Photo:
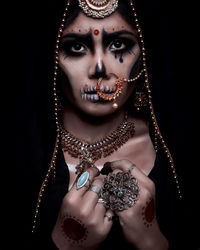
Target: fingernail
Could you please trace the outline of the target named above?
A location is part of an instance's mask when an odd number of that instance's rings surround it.
[[[102,175],[107,175],[111,172],[112,172],[111,166],[111,162],[106,162],[103,166],[103,167],[100,172]]]

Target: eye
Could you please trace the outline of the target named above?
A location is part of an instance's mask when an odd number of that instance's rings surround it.
[[[119,39],[116,40],[111,44],[110,48],[112,51],[121,50],[125,49],[126,47],[125,43],[121,40]]]
[[[71,51],[76,53],[77,52],[81,52],[85,51],[85,46],[84,46],[80,43],[77,42],[75,43],[71,46]]]

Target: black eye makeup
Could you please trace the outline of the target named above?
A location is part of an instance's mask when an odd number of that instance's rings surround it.
[[[103,30],[102,35],[102,45],[104,52],[114,53],[112,54],[114,55],[116,59],[119,54],[121,59],[123,55],[128,54],[134,54],[133,48],[137,44],[137,40],[134,34],[128,31],[124,30],[111,33],[108,33]],[[66,34],[62,39],[60,46],[60,50],[65,56],[65,58],[70,57],[81,57],[88,54],[88,53],[92,53],[93,55],[95,48],[95,42],[92,36],[92,32],[91,31],[86,34],[70,33]],[[120,58],[120,62],[122,61]]]
[[[122,38],[117,38],[109,44],[108,48],[109,50],[110,51],[115,54],[120,54],[129,53],[129,54],[133,53],[133,49],[136,44],[136,42],[131,39],[120,37]]]
[[[73,33],[69,33],[63,36],[61,41],[60,50],[65,54],[65,58],[69,56],[73,57],[77,57],[82,56],[87,54],[89,50],[93,49],[93,42],[91,32],[90,30],[89,32],[85,34]]]
[[[73,57],[77,57],[82,56],[86,54],[87,54],[88,49],[86,45],[81,42],[75,40],[73,41],[66,41],[61,43],[60,50],[64,53],[65,57],[71,56]]]

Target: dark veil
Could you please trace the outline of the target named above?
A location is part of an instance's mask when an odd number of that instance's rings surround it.
[[[16,62],[15,86],[11,96],[16,110],[14,122],[14,127],[12,121],[12,132],[16,143],[14,147],[16,162],[14,169],[16,176],[14,184],[16,194],[14,198],[19,210],[19,215],[17,219],[19,227],[19,249],[30,249],[29,244],[34,211],[39,190],[48,168],[53,151],[56,133],[53,100],[53,94],[52,85],[53,81],[54,51],[57,33],[65,5],[65,0],[59,1],[54,1],[41,1],[27,2],[22,6],[18,5],[14,12],[13,24],[16,28],[16,43],[17,51],[13,51]],[[171,0],[166,1],[160,0],[135,0],[136,9],[143,32],[147,58],[147,64],[152,92],[154,108],[160,129],[173,157],[183,193],[183,225],[191,245],[185,249],[195,249],[196,229],[195,221],[198,215],[196,206],[191,205],[196,198],[193,190],[196,190],[195,177],[192,168],[198,168],[192,162],[195,146],[190,135],[193,130],[191,108],[192,98],[186,86],[191,85],[191,70],[187,63],[191,64],[192,58],[185,44],[189,36],[184,33],[191,28],[185,13],[180,11],[180,5]],[[191,92],[195,88],[191,86]]]

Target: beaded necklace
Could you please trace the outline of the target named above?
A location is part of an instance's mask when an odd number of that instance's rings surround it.
[[[62,126],[64,125],[60,125],[60,134],[62,149],[68,152],[71,156],[75,158],[79,158],[79,163],[76,167],[76,174],[82,173],[86,168],[94,166],[94,164],[99,158],[106,157],[110,155],[115,151],[116,151],[132,137],[133,137],[135,133],[135,129],[134,122],[128,121],[128,116],[129,115],[125,114],[124,119],[117,128],[105,137],[93,143],[90,143],[84,140],[79,139],[73,135]]]

